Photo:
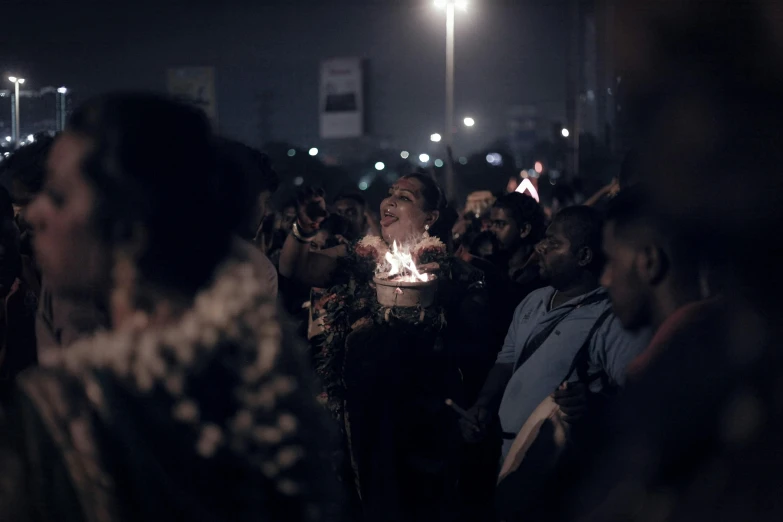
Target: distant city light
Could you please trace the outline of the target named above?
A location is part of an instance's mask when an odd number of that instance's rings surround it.
[[[570,134],[569,130],[565,128],[563,128],[561,132],[562,136],[566,138],[568,138]]]
[[[443,167],[444,163],[441,159],[437,159],[434,161],[434,165],[439,168]]]
[[[493,166],[502,166],[503,164],[502,156],[498,153],[491,153],[486,156],[486,159],[487,163]]]
[[[429,162],[430,158],[428,154],[420,154],[419,157],[419,159],[421,163],[425,163]]]
[[[466,165],[468,162],[467,158],[465,157],[460,157],[459,159],[459,163],[462,165]]]
[[[537,161],[536,163],[535,161],[534,169],[536,173],[542,173],[543,169],[543,165],[541,162]]]
[[[66,87],[61,87],[57,89],[57,92],[61,94],[66,94],[68,90],[67,89]]]
[[[436,143],[441,141],[442,140],[442,136],[440,134],[436,133],[435,133],[430,136],[431,141]]]
[[[385,166],[386,165],[382,162],[378,162],[375,164],[375,168],[377,171],[381,171],[384,170]]]
[[[367,182],[366,181],[362,181],[358,184],[358,188],[363,191],[367,190],[369,186]]]
[[[402,159],[408,159],[410,154],[409,153],[408,151],[402,151],[400,155]]]
[[[472,127],[475,125],[475,121],[473,118],[469,117],[468,117],[463,120],[464,125],[468,127]]]
[[[318,149],[314,147],[309,150],[309,155],[314,157],[318,155],[319,151]]]
[[[304,182],[304,181],[303,177],[299,176],[293,180],[294,185],[297,186],[301,186]]]
[[[33,134],[29,134],[27,137],[27,141],[31,143],[35,141],[35,136]]]
[[[296,150],[294,149],[289,149],[287,153],[288,157],[294,157],[296,154]]]

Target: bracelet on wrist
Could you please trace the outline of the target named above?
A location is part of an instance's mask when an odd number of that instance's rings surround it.
[[[303,234],[299,225],[297,221],[294,221],[292,228],[292,234],[296,240],[304,244],[309,244],[311,239],[317,234],[315,233],[307,235]]]

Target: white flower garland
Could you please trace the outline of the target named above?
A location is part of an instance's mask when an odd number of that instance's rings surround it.
[[[295,495],[302,491],[302,485],[293,477],[292,468],[306,456],[297,436],[298,419],[291,413],[302,398],[297,376],[276,366],[280,352],[281,334],[275,303],[262,294],[262,287],[252,264],[232,262],[222,266],[213,285],[198,294],[192,307],[178,321],[161,329],[148,328],[143,316],[128,330],[103,332],[82,341],[59,353],[55,364],[80,380],[84,385],[88,399],[100,413],[108,418],[116,412],[107,411],[96,375],[97,371],[109,371],[120,384],[134,393],[157,398],[149,406],[154,407],[171,403],[170,415],[175,422],[189,427],[193,431],[196,453],[207,459],[221,448],[245,455],[284,495]],[[188,377],[204,370],[205,365],[225,363],[220,349],[230,344],[240,353],[233,358],[248,363],[232,370],[237,372],[233,394],[239,405],[236,415],[216,423],[201,420],[199,401],[189,394]]]

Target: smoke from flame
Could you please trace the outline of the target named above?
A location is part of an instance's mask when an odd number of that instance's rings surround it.
[[[420,281],[425,282],[429,280],[428,274],[420,274],[408,249],[401,250],[395,240],[390,251],[386,253],[385,258],[391,268],[386,276],[390,279],[397,278],[401,281],[410,282]]]

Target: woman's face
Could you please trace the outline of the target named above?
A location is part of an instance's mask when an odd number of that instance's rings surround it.
[[[95,291],[105,287],[110,271],[108,251],[99,239],[92,221],[95,198],[94,193],[81,172],[82,161],[90,148],[89,140],[75,134],[66,132],[59,137],[53,145],[47,161],[47,171],[44,189],[32,202],[27,210],[27,218],[35,230],[34,243],[37,260],[47,287],[58,294],[76,297],[94,295]]]
[[[380,209],[381,220],[380,224],[383,238],[389,245],[395,240],[399,243],[405,243],[418,238],[424,233],[427,225],[432,226],[438,219],[438,211],[425,211],[425,202],[423,194],[423,185],[419,180],[412,178],[401,178],[390,188],[388,197],[382,201]]]

